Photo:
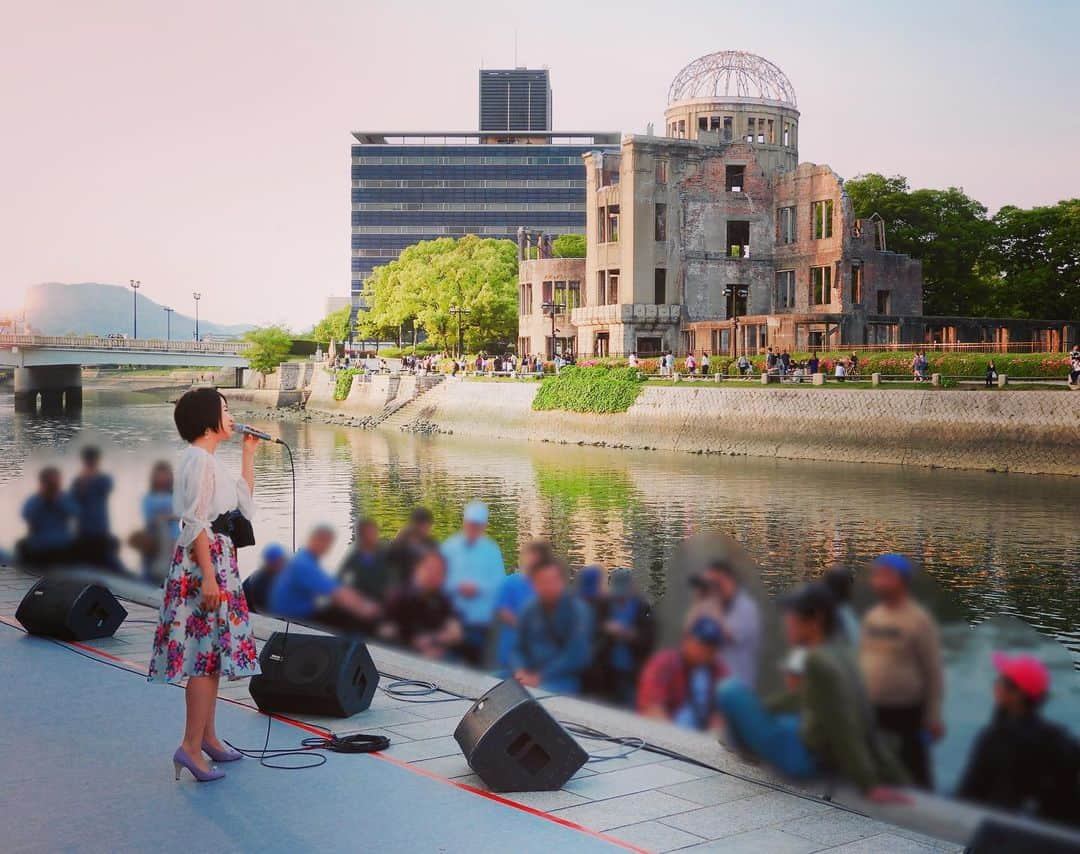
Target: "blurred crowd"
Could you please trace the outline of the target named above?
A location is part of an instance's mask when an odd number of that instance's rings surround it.
[[[460,530],[440,543],[434,536],[432,512],[416,507],[404,527],[387,540],[373,519],[361,519],[340,567],[325,566],[337,534],[330,526],[317,526],[294,555],[276,543],[264,548],[260,567],[243,582],[252,610],[402,645],[427,658],[465,663],[546,691],[590,696],[683,727],[715,733],[734,748],[795,778],[830,776],[850,782],[875,801],[904,802],[899,785],[933,789],[932,744],[943,736],[944,676],[938,626],[910,591],[916,568],[903,554],[880,554],[865,571],[875,602],[860,618],[851,604],[855,572],[839,567],[779,598],[786,645],[777,678],[763,678],[763,606],[733,564],[713,559],[690,577],[691,599],[675,645],[660,647],[653,608],[629,569],[584,566],[573,574],[547,541],[526,542],[509,573],[498,544],[488,534],[488,507],[474,501],[465,507]],[[994,655],[997,676],[989,722],[974,740],[957,796],[1073,824],[1080,822],[1080,744],[1066,729],[1046,719],[1041,711],[1051,689],[1049,670],[1036,657]],[[110,532],[107,503],[114,481],[102,471],[97,449],[84,448],[81,469],[65,489],[57,468],[42,469],[37,492],[22,507],[28,532],[15,549],[20,563],[43,568],[74,562],[119,572],[118,543]],[[152,583],[163,579],[178,528],[172,505],[172,470],[160,462],[153,469],[142,507],[144,528],[128,539],[142,557],[141,573]],[[776,683],[781,690],[765,693],[763,685]]]

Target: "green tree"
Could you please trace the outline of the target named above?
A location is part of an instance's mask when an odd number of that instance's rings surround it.
[[[993,219],[996,231],[987,264],[996,275],[995,295],[997,314],[1032,318],[1073,320],[1080,317],[1080,199],[1070,199],[1053,205],[1026,209],[1009,206],[1001,208]]]
[[[982,263],[995,233],[994,223],[988,219],[986,207],[957,188],[910,190],[906,177],[871,173],[846,181],[843,187],[851,199],[856,217],[867,218],[876,213],[885,221],[887,249],[919,258],[923,263],[924,293],[924,313],[931,315],[982,315],[994,313],[993,282]]]
[[[552,244],[552,253],[554,257],[561,258],[582,258],[586,257],[586,243],[584,235],[576,234],[563,234],[556,238]]]
[[[292,344],[292,339],[289,331],[279,326],[267,326],[248,331],[244,335],[244,339],[249,345],[244,352],[251,368],[265,375],[273,372],[288,357]]]
[[[459,239],[445,238],[417,243],[405,249],[395,261],[375,269],[364,285],[364,296],[370,308],[364,321],[382,329],[405,327],[413,321],[422,328],[436,347],[449,348],[456,344],[459,318],[467,348],[471,349],[514,338],[517,322],[517,248],[514,242],[467,235]],[[462,308],[466,313],[459,315],[451,312],[451,308]]]
[[[347,306],[329,314],[317,323],[312,330],[311,336],[316,342],[326,345],[331,341],[342,342],[348,339],[349,331],[351,308]]]

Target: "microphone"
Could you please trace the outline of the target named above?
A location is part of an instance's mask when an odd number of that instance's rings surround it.
[[[284,444],[281,439],[273,437],[267,433],[256,429],[246,424],[238,423],[234,423],[233,427],[234,433],[253,436],[261,440],[280,444]]]

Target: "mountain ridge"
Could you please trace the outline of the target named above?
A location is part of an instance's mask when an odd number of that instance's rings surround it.
[[[104,335],[119,333],[131,336],[133,331],[133,301],[131,289],[127,286],[92,282],[74,283],[44,282],[29,286],[25,300],[25,319],[34,331],[48,335]],[[135,298],[140,339],[165,339],[168,335],[175,340],[192,340],[194,336],[195,317],[173,310],[171,321],[167,319],[164,305],[137,291]],[[251,324],[220,324],[199,315],[199,335],[234,337],[255,327]]]

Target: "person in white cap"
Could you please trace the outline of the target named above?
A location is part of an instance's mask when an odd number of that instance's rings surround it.
[[[446,589],[464,626],[463,656],[470,664],[483,665],[489,630],[493,620],[497,594],[505,578],[505,567],[499,546],[486,534],[489,513],[485,504],[474,500],[464,508],[462,530],[445,541],[441,550],[446,560],[448,569]]]

